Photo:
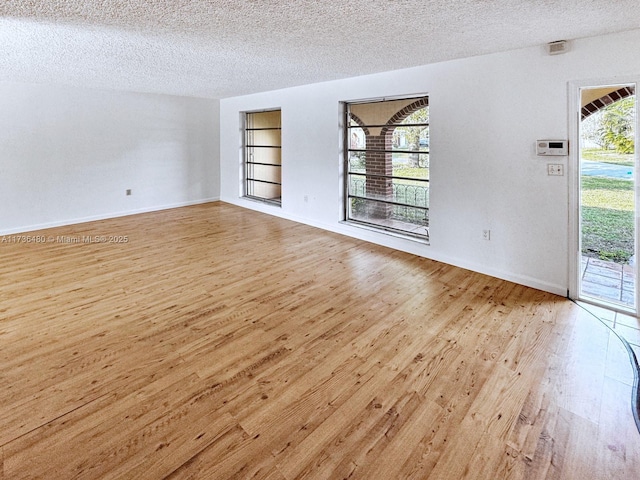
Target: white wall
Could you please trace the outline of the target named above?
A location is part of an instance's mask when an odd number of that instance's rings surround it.
[[[568,286],[568,176],[550,178],[545,171],[549,159],[535,156],[535,140],[543,138],[569,138],[568,82],[586,79],[611,80],[615,77],[640,73],[640,30],[619,34],[572,41],[570,53],[549,57],[542,46],[538,47],[447,62],[410,69],[221,100],[221,200],[262,211],[564,295]],[[430,95],[431,185],[431,246],[341,224],[341,141],[339,106],[341,101],[403,95],[425,93]],[[282,107],[283,196],[281,209],[241,198],[241,134],[240,111]],[[482,240],[482,229],[491,229],[491,241]],[[560,158],[558,162],[568,166],[570,159]]]
[[[0,234],[20,232],[52,226],[214,200],[219,198],[219,101],[179,97],[12,83],[0,83],[0,229]],[[127,188],[132,190],[132,196],[124,195]]]

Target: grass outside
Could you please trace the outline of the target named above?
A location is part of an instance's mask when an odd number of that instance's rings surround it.
[[[393,175],[397,176],[429,179],[429,167],[417,167],[399,166],[393,165]]]
[[[595,161],[626,166],[634,166],[634,154],[622,154],[618,153],[614,150],[590,149],[581,149],[581,156],[583,160]]]
[[[619,263],[627,263],[634,252],[634,197],[633,184],[631,180],[592,176],[582,176],[582,253],[587,256],[598,258]]]
[[[429,168],[400,166],[393,165],[393,174],[394,176],[415,178],[427,180],[429,179]],[[428,188],[430,183],[420,180],[416,180],[394,179],[394,185],[411,185]]]

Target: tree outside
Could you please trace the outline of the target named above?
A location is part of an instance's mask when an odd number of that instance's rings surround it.
[[[610,104],[584,120],[581,125],[582,143],[589,148],[581,148],[581,157],[583,169],[581,178],[582,234],[582,255],[625,264],[634,254],[634,210],[634,184],[632,175],[634,163],[634,151],[635,97],[631,96]],[[589,167],[596,165],[616,165],[620,175],[588,174]]]
[[[393,133],[393,144],[395,149],[416,150],[426,150],[429,145],[429,125],[411,126],[401,126],[396,127]],[[424,124],[429,122],[429,109],[426,107],[416,111],[407,117],[402,123],[406,125],[417,124]],[[418,153],[412,153],[407,156],[408,168],[425,168],[424,162]]]

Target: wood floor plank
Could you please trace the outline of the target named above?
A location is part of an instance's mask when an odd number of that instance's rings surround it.
[[[50,241],[37,244],[0,244],[0,478],[139,479],[373,479],[527,479],[640,478],[640,437],[633,421],[630,405],[632,371],[627,355],[604,325],[564,298],[465,270],[219,202],[40,231]],[[127,236],[127,243],[81,241],[98,235]]]

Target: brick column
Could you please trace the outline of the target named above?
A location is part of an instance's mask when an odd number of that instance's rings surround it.
[[[378,151],[374,152],[368,151],[366,159],[366,171],[367,175],[392,175],[392,155],[390,152]],[[367,177],[366,184],[367,196],[385,200],[392,200],[393,196],[392,180],[383,178],[371,177]],[[367,150],[392,150],[392,132],[388,131],[381,135],[366,135],[366,142]],[[376,202],[368,202],[367,215],[371,217],[380,218],[388,218],[391,212],[391,206]]]

